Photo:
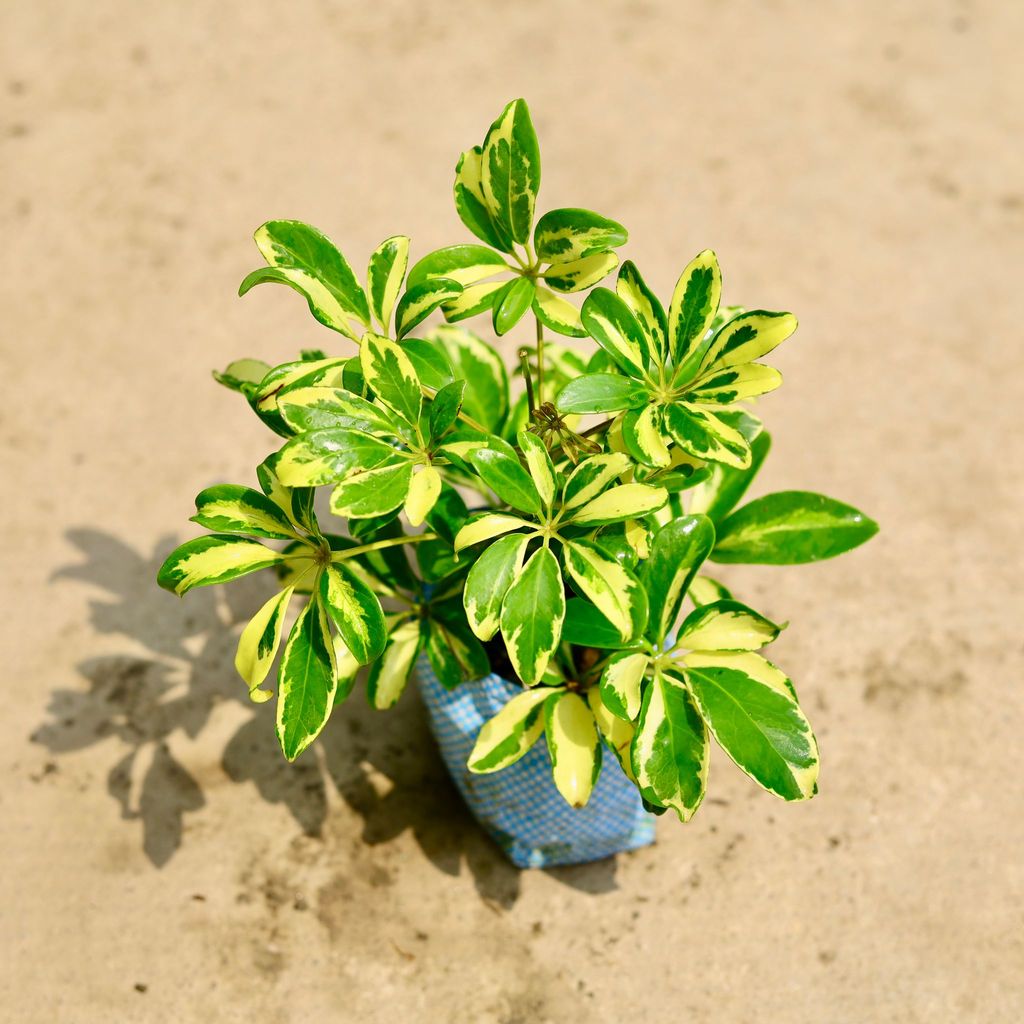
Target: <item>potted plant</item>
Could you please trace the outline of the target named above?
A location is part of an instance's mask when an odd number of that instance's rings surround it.
[[[267,681],[280,649],[276,691],[277,734],[286,759],[301,755],[352,691],[364,665],[368,700],[382,711],[396,704],[418,663],[422,693],[449,768],[470,805],[516,863],[534,865],[586,860],[651,841],[653,816],[669,809],[688,821],[704,797],[712,741],[758,784],[787,802],[808,799],[818,789],[816,740],[788,676],[760,653],[784,628],[740,601],[704,570],[705,562],[797,564],[835,556],[868,540],[878,527],[855,508],[818,494],[788,490],[738,505],[769,450],[771,439],[747,404],[780,385],[780,373],[760,361],[797,329],[792,314],[721,306],[721,273],[714,252],[703,251],[687,264],[666,304],[651,291],[633,262],[618,263],[628,232],[614,220],[574,207],[534,214],[540,179],[539,149],[526,103],[510,102],[479,144],[460,156],[453,186],[457,213],[477,240],[446,246],[409,265],[409,238],[389,237],[371,255],[364,286],[331,240],[300,221],[270,221],[255,233],[266,264],[243,280],[240,295],[263,282],[283,283],[303,295],[316,319],[346,339],[341,355],[312,350],[277,366],[242,358],[214,377],[240,394],[280,441],[256,470],[257,487],[220,484],[197,495],[194,521],[211,532],[178,546],[160,569],[159,584],[178,594],[269,568],[279,587],[241,632],[235,665],[255,702],[275,696]],[[518,351],[518,395],[496,347],[457,324],[477,317],[502,337],[527,316],[535,322],[534,344]],[[314,508],[319,489],[330,489],[327,511]],[[447,323],[424,329],[435,310]]]

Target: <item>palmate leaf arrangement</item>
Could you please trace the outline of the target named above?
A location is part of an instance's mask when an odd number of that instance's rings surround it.
[[[541,159],[527,104],[517,99],[458,161],[454,190],[457,214],[479,242],[454,244],[424,256],[408,272],[409,238],[388,237],[370,257],[365,288],[330,239],[300,221],[270,221],[254,237],[268,265],[245,278],[239,293],[270,280],[303,294],[314,317],[355,345],[346,356],[311,352],[278,366],[243,358],[215,377],[244,396],[259,419],[286,441],[256,470],[259,489],[225,484],[201,492],[194,521],[214,532],[182,544],[163,564],[158,582],[178,595],[269,567],[281,586],[241,633],[235,664],[256,702],[273,696],[264,685],[283,639],[289,610],[301,605],[279,660],[276,731],[289,761],[308,747],[368,664],[368,697],[377,709],[396,704],[422,652],[443,684],[452,688],[496,670],[524,686],[480,732],[468,766],[474,772],[495,772],[517,761],[544,733],[557,789],[574,807],[586,804],[608,748],[651,810],[690,819],[705,794],[711,737],[752,780],[787,801],[816,793],[819,752],[788,676],[758,652],[783,628],[744,604],[702,570],[704,562],[798,564],[839,555],[871,538],[878,527],[858,510],[818,494],[796,491],[769,494],[735,509],[770,448],[770,437],[743,403],[779,386],[780,373],[758,361],[795,331],[792,314],[720,306],[721,274],[714,253],[704,250],[685,267],[665,309],[631,262],[620,265],[613,287],[594,287],[615,269],[628,233],[620,224],[584,209],[555,209],[534,220]],[[499,337],[532,312],[537,344],[519,352],[524,391],[513,402],[505,364],[493,346],[455,323],[488,313]],[[346,522],[347,533],[326,530],[314,511],[314,493],[330,486],[330,513]],[[589,359],[551,335],[597,342]],[[448,323],[412,335],[436,309]],[[580,309],[564,296],[590,291]]]

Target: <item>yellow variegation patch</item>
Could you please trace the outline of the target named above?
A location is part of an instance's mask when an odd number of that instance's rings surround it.
[[[467,763],[470,771],[479,774],[495,772],[510,765],[523,756],[540,736],[544,729],[544,720],[541,711],[543,703],[549,699],[554,691],[547,686],[517,694],[508,701],[497,714],[486,722],[481,729]]]
[[[530,522],[515,516],[499,514],[483,516],[466,524],[455,537],[454,548],[456,553],[477,543],[526,526],[534,526]]]
[[[249,696],[255,703],[261,703],[273,696],[272,691],[259,689],[269,672],[281,640],[285,616],[294,588],[289,586],[269,599],[252,618],[243,630],[239,640],[234,662],[236,669],[249,688]]]
[[[572,515],[572,522],[579,524],[609,522],[622,519],[639,517],[654,511],[664,505],[669,495],[665,489],[644,484],[630,483],[613,487],[599,495]]]
[[[552,773],[555,784],[564,799],[573,807],[584,807],[589,800],[600,769],[600,742],[593,714],[584,699],[575,693],[564,693],[551,698],[544,704],[546,737],[552,764]]]
[[[635,782],[630,755],[630,749],[635,733],[635,728],[631,722],[626,722],[612,714],[603,703],[598,689],[592,686],[587,692],[588,703],[601,736],[614,754],[627,778]]]
[[[412,527],[421,525],[436,502],[441,490],[442,481],[439,472],[430,464],[414,470],[404,505],[404,511]]]

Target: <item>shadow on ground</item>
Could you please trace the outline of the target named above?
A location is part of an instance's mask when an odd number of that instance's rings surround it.
[[[180,732],[193,739],[208,725],[213,708],[223,701],[235,701],[250,715],[226,744],[221,766],[232,781],[252,783],[266,802],[285,805],[304,835],[321,838],[328,811],[328,786],[332,784],[363,822],[362,840],[370,846],[388,843],[409,829],[426,857],[442,872],[455,875],[466,865],[482,898],[506,908],[519,897],[520,874],[475,823],[445,770],[417,694],[409,693],[385,718],[356,697],[339,707],[318,743],[322,757],[306,756],[289,765],[278,750],[271,707],[251,705],[232,665],[238,629],[268,596],[266,581],[254,576],[214,590],[196,590],[181,601],[156,588],[156,571],[175,540],[161,538],[150,557],[139,554],[114,537],[92,528],[75,528],[66,535],[84,559],[57,572],[54,579],[84,582],[104,591],[90,602],[90,625],[100,634],[130,638],[132,651],[88,659],[77,666],[88,688],[53,692],[46,720],[31,738],[57,756],[115,738],[122,749],[107,775],[107,787],[125,819],[142,821],[144,853],[157,868],[167,863],[182,843],[185,815],[199,812],[206,805],[201,785],[171,753],[171,739]],[[551,876],[574,888],[596,894],[615,889],[615,860],[550,870]]]

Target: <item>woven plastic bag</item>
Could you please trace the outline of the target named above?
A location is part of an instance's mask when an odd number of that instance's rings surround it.
[[[450,691],[441,685],[424,655],[417,664],[417,675],[432,731],[439,744],[446,766],[472,813],[517,867],[531,868],[587,862],[653,843],[655,817],[644,810],[636,787],[626,778],[614,756],[605,748],[602,769],[587,806],[573,809],[559,794],[552,781],[548,751],[542,738],[516,763],[494,774],[472,775],[465,766],[480,728],[521,688],[493,673],[479,680],[465,683]]]

